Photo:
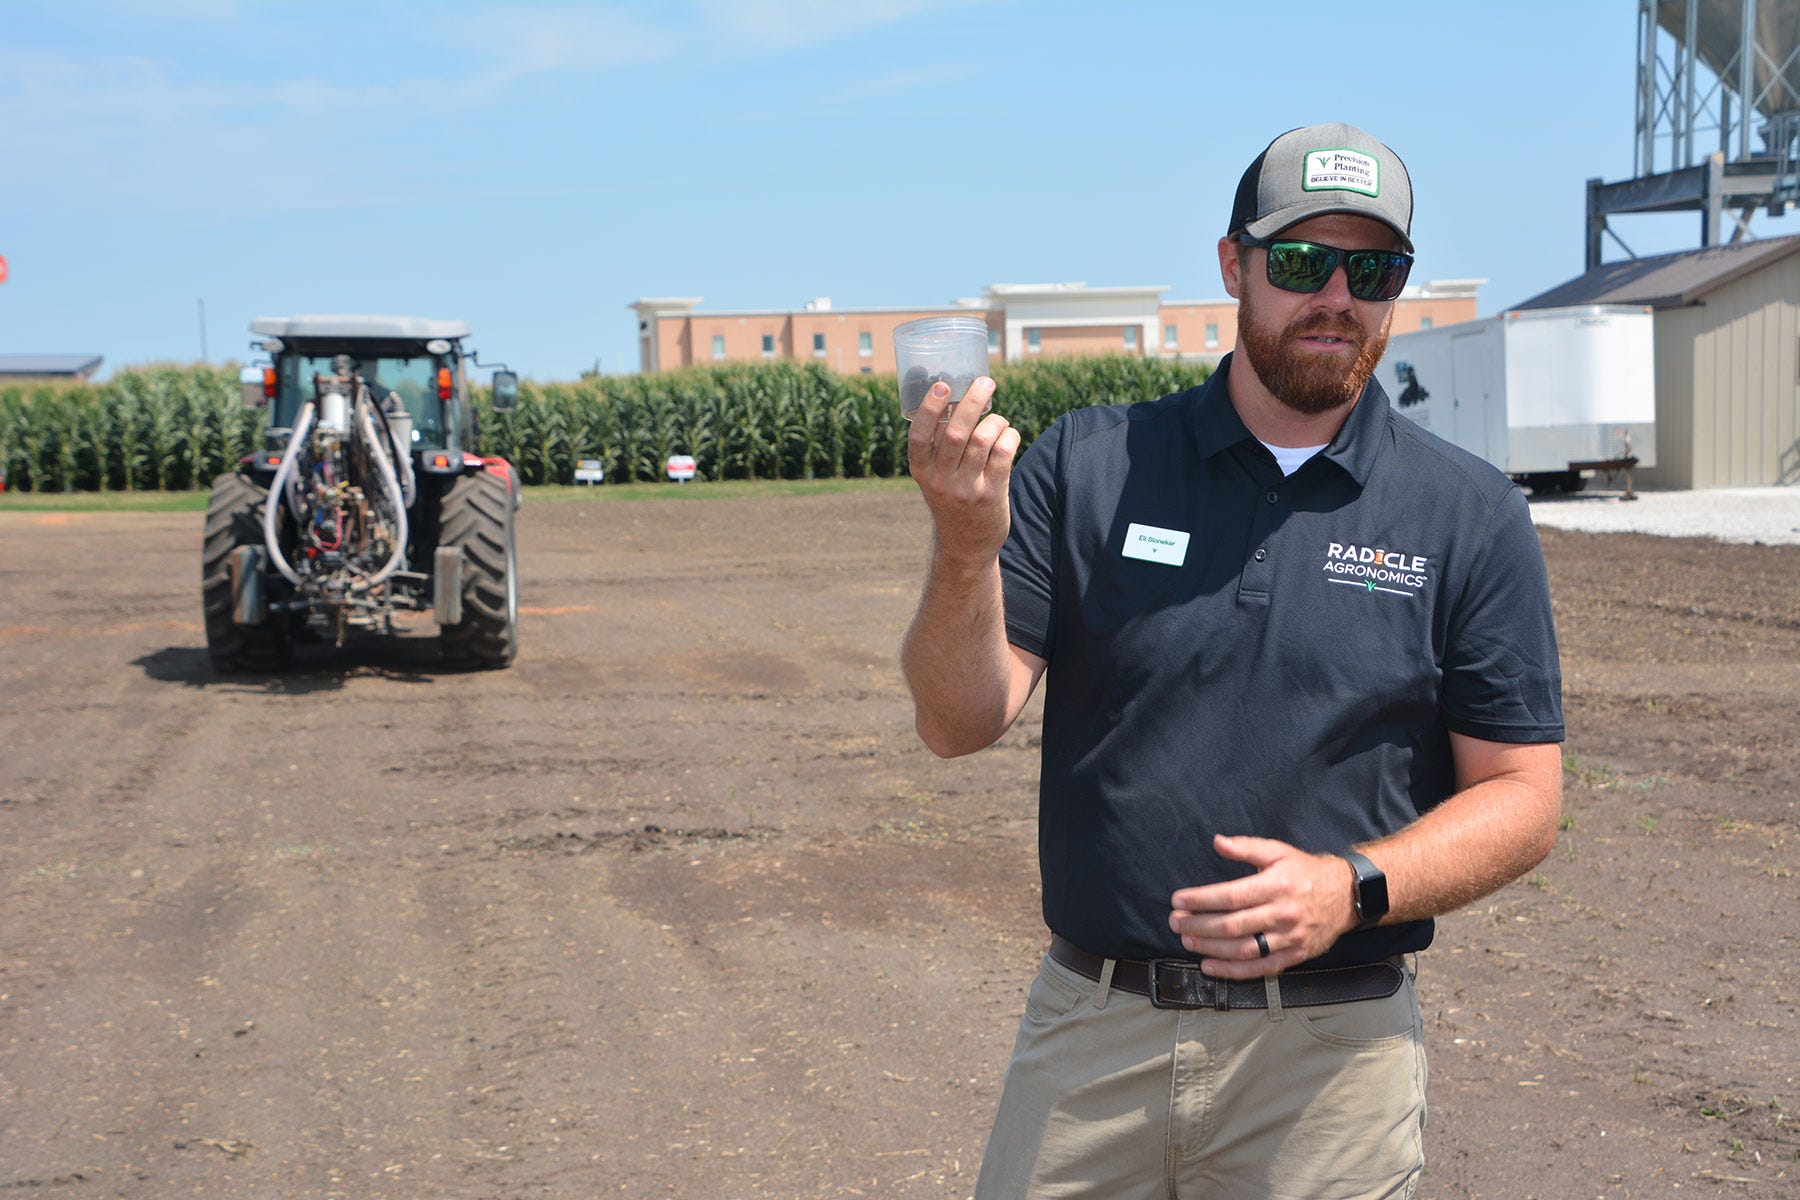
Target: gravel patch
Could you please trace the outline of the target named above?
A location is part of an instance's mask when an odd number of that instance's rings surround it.
[[[1636,500],[1624,501],[1622,490],[1588,490],[1577,494],[1531,498],[1530,506],[1535,524],[1592,533],[1638,533],[1676,537],[1705,537],[1727,542],[1765,544],[1800,544],[1800,486],[1679,491],[1640,491]]]

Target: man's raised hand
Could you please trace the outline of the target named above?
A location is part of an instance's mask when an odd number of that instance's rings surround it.
[[[945,410],[950,407],[949,386],[936,382],[913,414],[908,440],[909,468],[933,516],[938,551],[968,560],[993,559],[1004,542],[1009,528],[1007,489],[1021,438],[1002,415],[986,411],[995,387],[991,377],[978,377],[946,418]]]

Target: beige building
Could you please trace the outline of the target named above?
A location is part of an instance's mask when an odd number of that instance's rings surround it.
[[[773,360],[816,361],[844,373],[893,373],[892,331],[897,325],[923,316],[976,315],[988,322],[991,355],[999,362],[1102,353],[1147,355],[1215,363],[1236,344],[1235,300],[1164,301],[1168,286],[1090,287],[1083,283],[990,285],[980,298],[959,300],[945,307],[836,309],[828,298],[817,298],[797,310],[753,310],[699,313],[700,297],[643,298],[632,304],[639,321],[640,370],[650,372],[696,365]],[[1395,304],[1394,334],[1474,319],[1480,279],[1434,281],[1407,289]]]
[[[1656,466],[1636,473],[1639,485],[1687,488],[1733,487],[1800,483],[1800,234],[1609,263],[1519,305],[1522,310],[1592,304],[1639,304],[1654,309],[1656,437]]]
[[[632,305],[639,318],[640,371],[651,372],[700,365],[779,360],[818,361],[841,373],[892,373],[895,369],[891,332],[898,325],[915,318],[943,315],[987,316],[990,326],[990,346],[994,345],[995,318],[974,301],[944,307],[834,309],[828,297],[811,300],[799,310],[747,310],[710,313],[695,312],[702,298],[643,298]]]

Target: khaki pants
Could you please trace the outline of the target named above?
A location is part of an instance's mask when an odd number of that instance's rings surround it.
[[[1103,987],[1045,956],[1031,989],[975,1193],[978,1200],[1092,1197],[1112,1200],[1340,1200],[1411,1197],[1421,1171],[1426,1067],[1412,963],[1400,990],[1391,998],[1305,1008],[1279,1009],[1276,979],[1269,1011],[1158,1010],[1143,996]]]

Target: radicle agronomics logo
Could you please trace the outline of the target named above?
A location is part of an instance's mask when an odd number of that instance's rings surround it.
[[[1330,542],[1323,568],[1328,577],[1326,582],[1360,588],[1366,592],[1415,597],[1430,581],[1428,570],[1430,560],[1424,556],[1380,547]]]

